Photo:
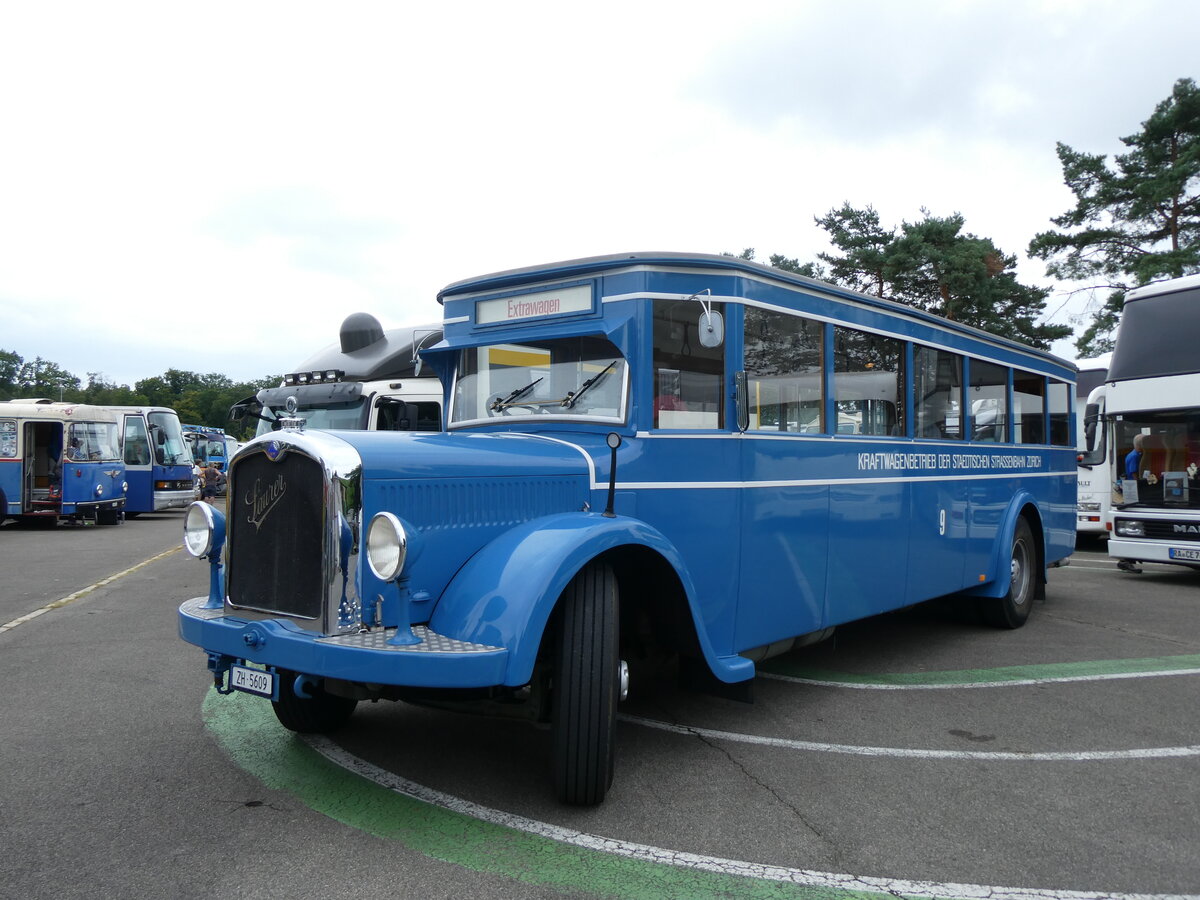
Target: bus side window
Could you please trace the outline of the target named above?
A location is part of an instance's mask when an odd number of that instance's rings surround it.
[[[914,373],[916,438],[963,439],[961,408],[962,358],[954,353],[917,344],[914,348]]]
[[[1049,384],[1047,402],[1050,421],[1050,443],[1057,446],[1071,446],[1070,427],[1071,423],[1070,400],[1071,389],[1067,383],[1051,379]]]
[[[820,433],[824,432],[823,411],[823,327],[821,323],[801,317],[746,306],[745,313],[744,365],[747,377],[749,412],[749,430],[757,430]]]
[[[1007,392],[1008,368],[994,364],[972,359],[970,366],[970,389],[969,394],[973,433],[971,438],[976,441],[1004,442],[1007,436],[1008,410]]]
[[[724,426],[723,386],[724,382],[724,346],[706,348],[699,343],[697,322],[701,307],[694,301],[656,301],[653,305],[654,427],[661,428],[715,429]],[[713,311],[723,312],[722,304],[712,303]]]
[[[441,413],[440,404],[432,401],[421,401],[409,405],[416,408],[414,430],[424,432],[436,432],[441,430]]]
[[[1018,371],[1014,371],[1013,393],[1014,439],[1016,443],[1038,444],[1045,443],[1044,424],[1045,400],[1044,396],[1045,381],[1042,376]]]
[[[837,432],[871,435],[906,435],[904,393],[904,343],[899,340],[836,325],[834,335],[834,392],[839,423]]]

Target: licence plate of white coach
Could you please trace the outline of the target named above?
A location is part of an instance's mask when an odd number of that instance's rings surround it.
[[[1200,550],[1188,548],[1173,548],[1169,548],[1169,558],[1173,560],[1193,561],[1200,562]]]
[[[237,690],[256,695],[271,698],[275,697],[275,676],[272,672],[233,664],[230,668],[230,687]]]

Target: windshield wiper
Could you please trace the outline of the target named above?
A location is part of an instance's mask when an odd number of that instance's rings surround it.
[[[561,402],[561,408],[572,408],[585,391],[591,387],[612,369],[615,367],[617,360],[612,360],[607,366],[594,376],[581,384],[577,390],[572,392],[568,392]]]
[[[489,405],[488,409],[492,411],[498,411],[510,405],[516,400],[523,396],[543,380],[544,376],[536,379],[525,386],[515,390],[502,400],[499,396]]]

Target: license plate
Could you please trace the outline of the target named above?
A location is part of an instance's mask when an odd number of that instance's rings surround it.
[[[275,673],[243,666],[233,665],[230,669],[230,687],[234,689],[260,696],[275,698]]]
[[[1169,559],[1176,560],[1195,561],[1200,562],[1200,550],[1195,549],[1175,548],[1169,548]]]

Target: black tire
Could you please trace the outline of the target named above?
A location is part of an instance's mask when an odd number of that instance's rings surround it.
[[[618,596],[616,578],[608,564],[592,562],[577,574],[560,598],[556,630],[552,699],[553,779],[559,802],[575,805],[595,805],[602,802],[613,779],[615,752],[616,714],[619,701],[619,657]]]
[[[983,609],[985,618],[990,625],[999,628],[1013,629],[1021,627],[1027,620],[1038,592],[1037,588],[1039,575],[1040,555],[1027,521],[1023,517],[1018,519],[1014,533],[1010,567],[1009,589],[1003,597],[985,599]]]
[[[296,673],[278,669],[277,674],[280,680],[279,699],[272,704],[276,717],[285,728],[298,733],[315,733],[320,734],[332,732],[344,725],[354,711],[358,701],[326,693],[321,686],[309,689],[312,699],[306,699],[297,695],[294,688]]]

